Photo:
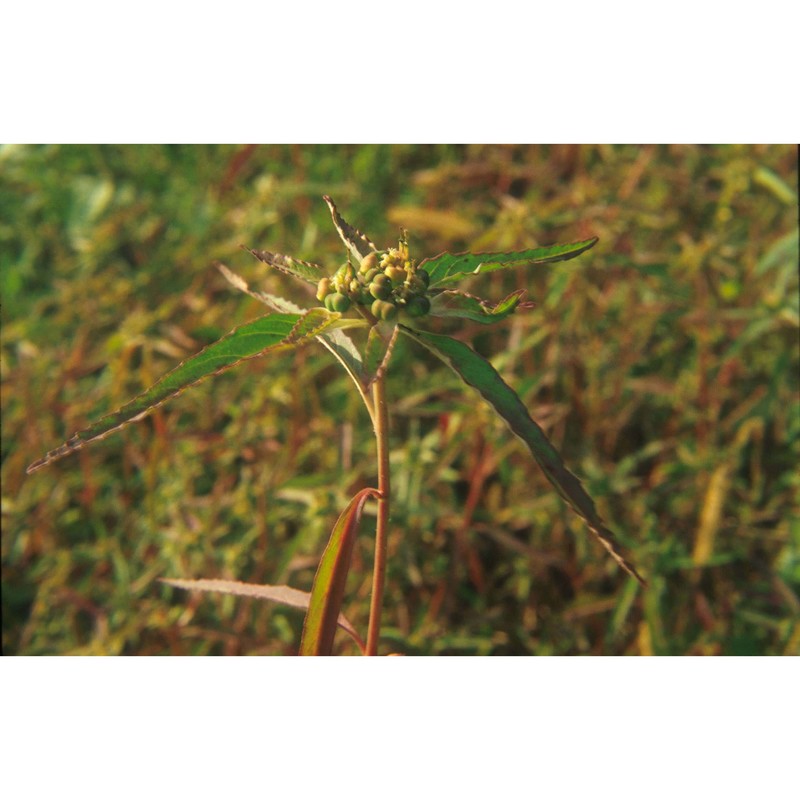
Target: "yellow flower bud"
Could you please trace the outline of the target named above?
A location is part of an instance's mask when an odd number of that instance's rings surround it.
[[[326,296],[330,293],[331,289],[331,282],[329,278],[324,278],[319,281],[316,296],[317,300],[323,301]]]

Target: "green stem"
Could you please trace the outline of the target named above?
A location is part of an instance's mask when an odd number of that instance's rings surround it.
[[[389,424],[386,394],[385,375],[380,375],[372,385],[374,414],[373,419],[377,448],[378,472],[378,487],[380,494],[378,501],[373,579],[369,623],[366,648],[366,655],[377,655],[386,569],[388,529],[390,504]]]

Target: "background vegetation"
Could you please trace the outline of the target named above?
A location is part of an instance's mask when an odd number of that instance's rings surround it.
[[[347,379],[321,346],[248,364],[173,399],[145,421],[27,478],[24,467],[78,428],[141,391],[180,360],[264,308],[232,290],[210,265],[217,258],[269,291],[306,303],[304,288],[268,272],[237,247],[246,244],[337,266],[344,254],[320,196],[331,193],[345,215],[381,246],[396,242],[398,226],[408,227],[415,256],[450,250],[511,250],[599,235],[600,244],[573,263],[490,274],[473,282],[480,295],[497,298],[525,285],[538,308],[493,329],[448,325],[493,360],[585,484],[651,584],[644,593],[621,572],[551,489],[526,451],[480,401],[426,353],[401,340],[390,375],[395,490],[383,650],[415,654],[796,654],[800,648],[800,584],[797,157],[795,146],[6,146],[0,149],[0,268],[2,295],[2,641],[6,654],[289,654],[297,650],[302,614],[248,599],[190,595],[158,584],[157,577],[223,578],[309,587],[330,527],[351,494],[376,480],[368,419]],[[362,631],[366,628],[372,545],[368,518],[355,557],[345,612]],[[354,652],[343,635],[340,652]]]

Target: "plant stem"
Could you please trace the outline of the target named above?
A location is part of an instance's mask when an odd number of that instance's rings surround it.
[[[366,650],[366,655],[377,655],[380,630],[384,584],[386,571],[388,528],[390,507],[389,423],[386,393],[385,375],[380,375],[372,385],[374,413],[373,419],[377,448],[378,472],[378,488],[380,495],[378,500],[373,580]]]

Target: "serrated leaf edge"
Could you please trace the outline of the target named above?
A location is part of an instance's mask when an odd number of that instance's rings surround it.
[[[123,428],[141,420],[165,403],[179,396],[189,389],[232,368],[245,361],[264,356],[268,352],[290,349],[303,343],[303,340],[316,337],[322,330],[338,321],[342,314],[321,309],[312,309],[303,314],[290,331],[286,338],[255,353],[244,356],[232,362],[207,373],[162,398],[135,415],[122,421],[118,424],[89,438],[80,438],[81,434],[119,413],[122,408],[144,397],[168,376],[193,359],[197,358],[209,348],[226,338],[233,336],[239,331],[257,320],[238,326],[210,345],[182,361],[166,373],[150,387],[133,398],[118,409],[100,417],[95,423],[76,433],[61,445],[30,464],[25,473],[30,474],[90,444],[104,439]],[[306,316],[312,312],[320,312],[329,318],[314,325],[312,329],[303,333],[301,329],[301,324]]]
[[[372,252],[377,252],[377,249],[367,236],[344,220],[331,197],[324,194],[323,199],[329,208],[333,222],[343,242],[347,248],[354,256],[360,260]]]

